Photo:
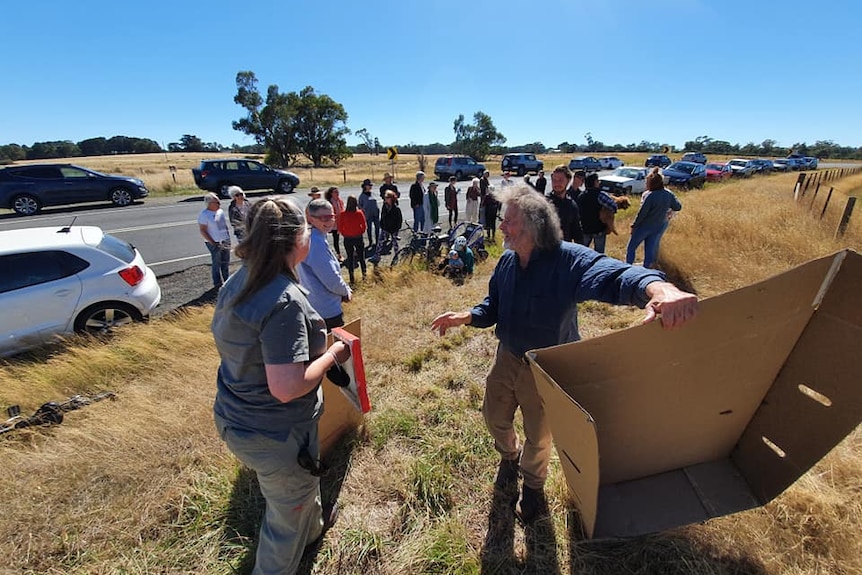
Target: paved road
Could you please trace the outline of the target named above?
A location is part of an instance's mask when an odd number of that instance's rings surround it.
[[[74,221],[75,225],[94,225],[135,245],[141,252],[148,265],[160,276],[174,273],[201,264],[208,264],[210,260],[197,226],[197,217],[203,206],[200,194],[195,196],[164,198],[149,198],[125,208],[115,208],[109,204],[68,206],[44,209],[40,214],[25,218],[9,214],[0,215],[0,230],[69,225]],[[412,211],[409,206],[408,194],[410,183],[398,182],[401,198],[399,204],[406,222],[412,222]],[[307,194],[307,188],[301,188],[288,196],[304,208],[310,199]],[[360,188],[346,186],[339,188],[343,201],[350,195],[359,195]],[[441,219],[446,218],[446,211],[442,204],[444,184],[440,183]],[[253,192],[248,195],[251,201],[269,194]],[[470,182],[459,182],[462,197]],[[492,177],[491,183],[498,187],[501,178]],[[372,193],[379,201],[378,182]],[[222,206],[226,209],[229,202],[223,199]],[[460,203],[463,211],[464,205],[463,198]]]

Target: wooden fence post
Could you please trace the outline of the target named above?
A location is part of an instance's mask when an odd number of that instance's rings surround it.
[[[804,173],[800,173],[797,178],[797,180],[795,184],[793,193],[794,201],[798,201],[800,193],[802,181],[806,178]]]
[[[810,206],[809,205],[809,210],[810,212],[813,208],[816,201],[816,198],[818,194],[820,188],[820,184],[818,183],[814,191]]]
[[[831,198],[832,193],[834,188],[830,187],[828,194],[820,215],[820,219],[822,220],[824,216]]]
[[[855,205],[856,200],[856,196],[849,196],[844,211],[835,236],[836,238],[841,237],[845,234],[851,216]]]

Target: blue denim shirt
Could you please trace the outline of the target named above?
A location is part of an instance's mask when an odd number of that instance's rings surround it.
[[[309,252],[305,260],[296,268],[302,285],[308,290],[308,300],[316,311],[325,319],[331,318],[342,314],[342,297],[349,295],[351,292],[340,273],[340,265],[327,244],[325,235],[315,227],[311,232]]]
[[[496,335],[505,349],[520,357],[528,350],[562,344],[577,339],[570,334],[572,321],[577,313],[576,303],[591,300],[644,307],[649,300],[645,292],[646,286],[655,281],[665,281],[664,275],[657,271],[628,265],[578,244],[563,242],[557,249],[545,251],[534,250],[526,268],[521,267],[516,253],[508,250],[502,255],[489,282],[489,293],[483,302],[474,307],[471,312],[471,325],[480,328],[496,325]]]

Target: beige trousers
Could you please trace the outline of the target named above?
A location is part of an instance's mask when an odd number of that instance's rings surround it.
[[[519,439],[513,425],[516,408],[520,407],[523,416],[525,437],[520,463],[525,485],[534,489],[542,489],[547,476],[552,446],[552,437],[544,412],[542,401],[537,391],[529,365],[510,352],[498,345],[494,363],[487,377],[485,395],[482,409],[487,427],[495,441],[495,447],[504,459],[516,459],[519,453]]]

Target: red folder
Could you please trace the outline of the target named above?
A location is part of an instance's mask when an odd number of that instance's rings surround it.
[[[349,385],[340,389],[356,408],[364,414],[369,412],[371,408],[367,392],[365,372],[361,348],[360,338],[341,328],[337,327],[332,329],[333,337],[347,344],[350,350],[350,358],[341,365],[350,377]]]

